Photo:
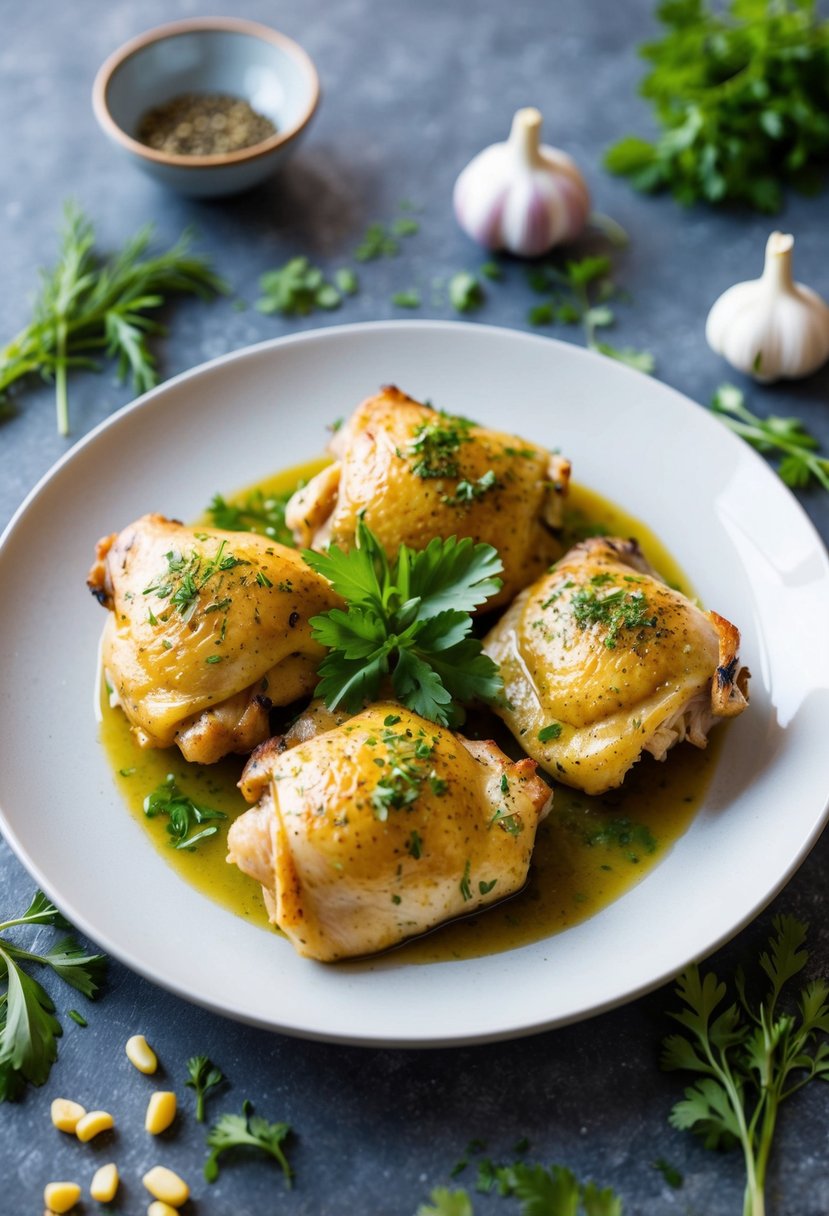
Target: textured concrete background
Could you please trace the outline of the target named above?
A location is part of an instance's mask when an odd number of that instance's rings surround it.
[[[725,286],[758,273],[770,220],[741,212],[682,211],[668,198],[642,198],[600,170],[601,149],[626,130],[648,131],[647,111],[635,92],[642,70],[634,48],[654,31],[649,0],[586,0],[582,3],[361,0],[249,0],[243,12],[293,35],[308,48],[320,70],[325,98],[310,135],[283,177],[240,199],[201,204],[171,196],[120,161],[94,124],[89,101],[92,79],[102,58],[128,37],[177,16],[234,11],[233,5],[185,0],[73,0],[73,4],[0,2],[0,341],[24,325],[38,266],[52,261],[62,200],[74,196],[95,220],[102,248],[115,246],[149,220],[166,244],[189,223],[241,297],[252,300],[260,272],[303,252],[322,265],[347,261],[368,222],[393,218],[403,197],[420,204],[421,234],[403,243],[399,258],[365,267],[361,293],[338,312],[297,321],[268,318],[225,301],[176,305],[169,338],[156,345],[162,377],[265,337],[345,321],[406,316],[390,304],[392,292],[418,286],[425,302],[418,316],[453,316],[448,306],[431,304],[432,284],[483,260],[452,221],[449,202],[453,178],[474,152],[505,135],[514,108],[535,103],[546,116],[545,136],[574,154],[589,178],[597,208],[614,216],[632,235],[618,273],[631,298],[620,306],[615,340],[655,351],[659,377],[703,403],[724,378],[741,383],[706,347],[701,331],[707,308]],[[587,1023],[511,1044],[420,1053],[350,1049],[296,1041],[241,1027],[188,1006],[113,963],[107,990],[84,1030],[68,1022],[50,1082],[17,1105],[0,1107],[0,1214],[39,1212],[42,1184],[51,1177],[85,1177],[77,1145],[57,1136],[47,1120],[50,1099],[90,1087],[120,1113],[116,1137],[89,1150],[97,1163],[117,1158],[125,1181],[116,1210],[129,1215],[146,1210],[139,1174],[153,1162],[141,1124],[149,1085],[126,1064],[122,1043],[137,1029],[147,1030],[181,1095],[183,1063],[191,1053],[208,1052],[233,1081],[212,1110],[238,1109],[248,1096],[262,1114],[294,1124],[297,1188],[285,1194],[276,1169],[254,1160],[229,1166],[213,1189],[200,1181],[204,1133],[188,1115],[165,1141],[163,1158],[194,1183],[196,1213],[412,1213],[434,1185],[444,1184],[471,1137],[485,1139],[493,1159],[508,1159],[515,1141],[529,1136],[532,1159],[560,1162],[619,1191],[627,1212],[731,1216],[741,1211],[742,1173],[738,1154],[716,1156],[666,1124],[680,1084],[655,1066],[669,988]],[[824,1216],[829,1210],[829,1088],[814,1084],[784,1110],[769,1185],[772,1216]],[[68,444],[55,434],[51,390],[34,386],[0,429],[0,525]],[[826,837],[767,912],[712,961],[724,974],[758,954],[774,913],[790,912],[810,922],[815,964],[829,974],[825,884],[829,842]],[[796,234],[799,275],[829,298],[828,205],[826,198],[792,200],[777,223]],[[829,447],[829,368],[803,384],[749,390],[756,412],[798,413]],[[131,397],[107,376],[77,375],[70,383],[74,439]],[[525,329],[531,297],[516,266],[477,316],[484,321]],[[24,906],[33,884],[0,839],[2,911]],[[825,537],[829,532],[826,495],[799,496]],[[684,1174],[684,1187],[671,1191],[652,1164],[664,1157]],[[515,1202],[475,1196],[476,1213],[514,1212]],[[457,1182],[472,1186],[471,1168]]]

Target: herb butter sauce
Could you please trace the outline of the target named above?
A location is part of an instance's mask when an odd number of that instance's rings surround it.
[[[553,809],[539,829],[527,886],[518,895],[479,914],[448,924],[383,956],[383,965],[438,962],[495,953],[545,938],[596,913],[640,880],[665,854],[686,829],[702,801],[715,766],[721,727],[704,752],[683,743],[672,750],[663,764],[645,755],[629,774],[622,788],[594,798],[556,785]],[[109,707],[102,689],[101,741],[113,767],[114,779],[130,811],[159,852],[178,874],[209,898],[264,929],[269,929],[259,885],[226,861],[226,831],[234,818],[248,808],[236,787],[245,758],[231,757],[214,766],[188,764],[177,750],[141,750],[134,741],[124,714]],[[637,538],[649,561],[667,582],[691,594],[687,579],[651,530],[596,493],[576,485],[570,488],[568,520],[572,540],[595,531]],[[149,819],[143,811],[144,798],[170,775],[189,797],[225,814],[216,835],[201,842],[193,851],[172,848],[164,815]],[[319,471],[328,461],[318,460],[283,472],[253,487],[266,495],[283,494]],[[515,746],[498,720],[487,716],[474,723],[482,737],[494,736],[504,750],[515,754]]]

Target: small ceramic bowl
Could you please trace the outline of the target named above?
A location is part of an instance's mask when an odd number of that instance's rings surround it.
[[[208,18],[185,20],[161,26],[131,40],[111,55],[99,70],[93,88],[93,110],[103,130],[146,173],[182,194],[204,197],[234,194],[256,185],[281,165],[307,128],[319,102],[319,79],[312,60],[298,44],[276,31],[255,22],[233,18]],[[180,155],[157,150],[137,140],[136,133],[145,112],[185,93],[223,93],[241,98],[274,123],[276,134],[240,151],[210,155]]]

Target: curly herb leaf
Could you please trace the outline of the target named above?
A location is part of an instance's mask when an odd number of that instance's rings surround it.
[[[194,1056],[187,1060],[188,1079],[184,1082],[186,1086],[194,1089],[196,1097],[196,1119],[200,1122],[205,1122],[205,1102],[206,1096],[210,1090],[219,1086],[225,1079],[224,1075],[220,1069],[213,1064],[208,1056]]]

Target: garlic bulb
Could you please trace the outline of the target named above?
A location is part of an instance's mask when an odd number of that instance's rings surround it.
[[[764,270],[761,278],[736,284],[726,291],[711,308],[706,324],[706,339],[714,351],[722,355],[736,368],[763,382],[807,376],[829,359],[829,307],[818,294],[793,280],[791,263],[794,237],[774,231],[767,241]]]
[[[459,175],[454,190],[454,208],[458,222],[467,234],[486,247],[528,257],[544,253],[555,245],[572,240],[584,227],[590,211],[590,195],[581,174],[569,156],[559,150],[540,144],[541,114],[536,108],[524,108],[515,113],[508,142],[491,145],[476,156]]]

